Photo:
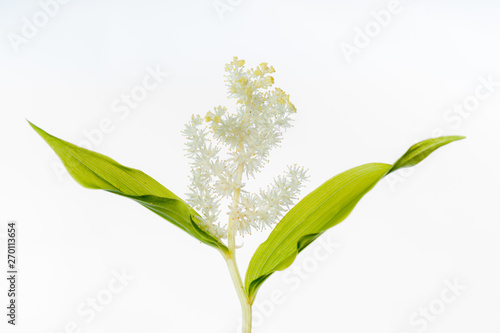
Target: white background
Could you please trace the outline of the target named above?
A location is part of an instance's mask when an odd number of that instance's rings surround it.
[[[237,55],[253,67],[265,60],[275,67],[276,85],[289,93],[298,110],[295,126],[285,134],[283,146],[272,153],[271,162],[252,186],[263,186],[290,164],[297,163],[309,169],[310,179],[303,196],[340,171],[368,162],[394,162],[410,145],[439,133],[465,135],[468,139],[442,147],[411,172],[381,181],[360,203],[348,219],[322,237],[336,248],[330,255],[316,242],[302,253],[292,269],[273,276],[262,286],[256,302],[255,332],[332,332],[355,333],[473,332],[500,333],[500,268],[499,158],[500,56],[500,3],[492,1],[429,1],[401,0],[397,12],[379,32],[372,11],[388,10],[389,1],[191,1],[73,1],[60,5],[52,17],[16,47],[13,35],[22,37],[22,28],[43,10],[38,1],[2,1],[0,5],[0,64],[1,234],[9,220],[18,220],[20,266],[18,327],[5,324],[6,280],[0,282],[1,331],[29,333],[98,332],[237,332],[239,304],[224,262],[217,253],[133,202],[104,192],[85,190],[68,177],[58,174],[56,155],[28,125],[25,118],[58,137],[78,144],[106,118],[112,127],[101,139],[94,135],[94,149],[128,166],[143,170],[182,197],[187,190],[188,170],[180,132],[192,113],[204,114],[216,105],[235,106],[227,98],[223,80],[223,65]],[[112,111],[115,102],[141,84],[151,67],[170,74],[125,117]],[[104,294],[115,273],[123,270],[134,278],[93,318],[77,313],[92,298]],[[245,237],[245,247],[239,251],[239,267],[243,273],[254,250],[269,232]],[[477,101],[475,91],[488,92],[480,80],[489,78],[496,82],[488,96],[461,114],[453,112],[454,105]],[[466,288],[445,305],[441,295],[454,296],[446,285],[457,282]],[[357,53],[347,58],[340,46],[358,43]],[[371,36],[361,44],[358,29],[372,28]],[[2,249],[0,268],[5,273],[5,238],[0,238]],[[269,304],[272,294],[281,293],[282,304]],[[223,3],[231,8],[219,14],[214,5]],[[418,312],[428,307],[433,320],[422,317]]]

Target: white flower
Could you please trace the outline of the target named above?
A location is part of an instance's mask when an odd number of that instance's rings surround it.
[[[204,119],[200,116],[193,116],[191,120],[185,127],[183,134],[187,139],[187,155],[191,160],[192,173],[188,196],[188,202],[203,215],[198,220],[201,227],[220,238],[227,238],[227,229],[218,222],[221,200],[226,197],[233,197],[233,202],[229,207],[230,216],[240,234],[250,233],[252,229],[261,229],[273,225],[293,204],[306,177],[304,169],[296,166],[290,168],[284,176],[278,176],[267,190],[261,190],[258,195],[244,191],[243,175],[247,178],[252,177],[267,163],[270,150],[281,143],[283,132],[292,125],[291,115],[297,111],[289,99],[289,95],[279,88],[272,89],[275,80],[270,74],[274,73],[274,68],[262,63],[254,69],[245,70],[245,61],[235,57],[225,68],[226,72],[225,79],[229,97],[236,99],[236,112],[230,114],[225,107],[219,106],[208,112]],[[222,159],[220,147],[223,147],[226,159]]]

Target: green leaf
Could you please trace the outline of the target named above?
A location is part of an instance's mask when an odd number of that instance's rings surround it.
[[[423,141],[413,146],[393,165],[381,163],[372,163],[359,166],[344,172],[330,179],[309,194],[288,212],[276,226],[266,241],[259,246],[252,258],[246,273],[245,284],[249,299],[253,302],[260,285],[271,275],[290,266],[301,251],[328,229],[343,221],[350,213],[362,197],[369,191],[386,175],[401,168],[410,167],[417,164],[438,148],[451,142],[465,138],[460,136],[448,136]]]
[[[130,198],[169,221],[200,241],[217,249],[224,253],[228,253],[227,247],[214,236],[204,230],[196,223],[196,219],[199,214],[180,198],[148,175],[139,170],[126,167],[106,156],[77,146],[52,136],[30,122],[34,130],[44,139],[60,158],[71,176],[82,186],[91,189],[99,189]]]

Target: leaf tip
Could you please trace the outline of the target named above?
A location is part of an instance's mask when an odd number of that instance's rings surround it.
[[[466,138],[465,136],[456,135],[454,136],[447,136],[449,137],[446,137],[450,139],[450,143],[452,141],[457,141],[462,140]]]
[[[29,124],[37,133],[43,137],[43,136],[49,134],[47,133],[37,126],[31,122],[27,119],[26,120]]]

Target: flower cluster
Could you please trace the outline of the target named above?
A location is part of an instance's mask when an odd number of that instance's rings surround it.
[[[218,221],[220,213],[220,206],[222,198],[233,198],[233,202],[229,207],[229,214],[240,234],[250,233],[252,229],[261,229],[276,222],[292,204],[301,187],[301,182],[307,178],[302,167],[290,167],[285,175],[277,177],[267,190],[262,190],[257,194],[246,192],[244,188],[243,175],[248,179],[256,174],[268,160],[270,150],[280,144],[283,131],[290,127],[292,122],[291,115],[297,111],[289,99],[289,95],[279,88],[272,89],[275,80],[270,74],[274,73],[274,68],[266,63],[262,63],[254,69],[244,69],[245,62],[235,57],[225,68],[225,81],[228,89],[229,97],[236,99],[236,112],[230,114],[225,107],[218,106],[204,116],[193,116],[183,132],[187,139],[187,155],[191,160],[192,173],[190,177],[191,183],[189,187],[188,202],[204,216],[199,216],[199,224],[206,230],[220,238],[227,238],[227,228]]]

